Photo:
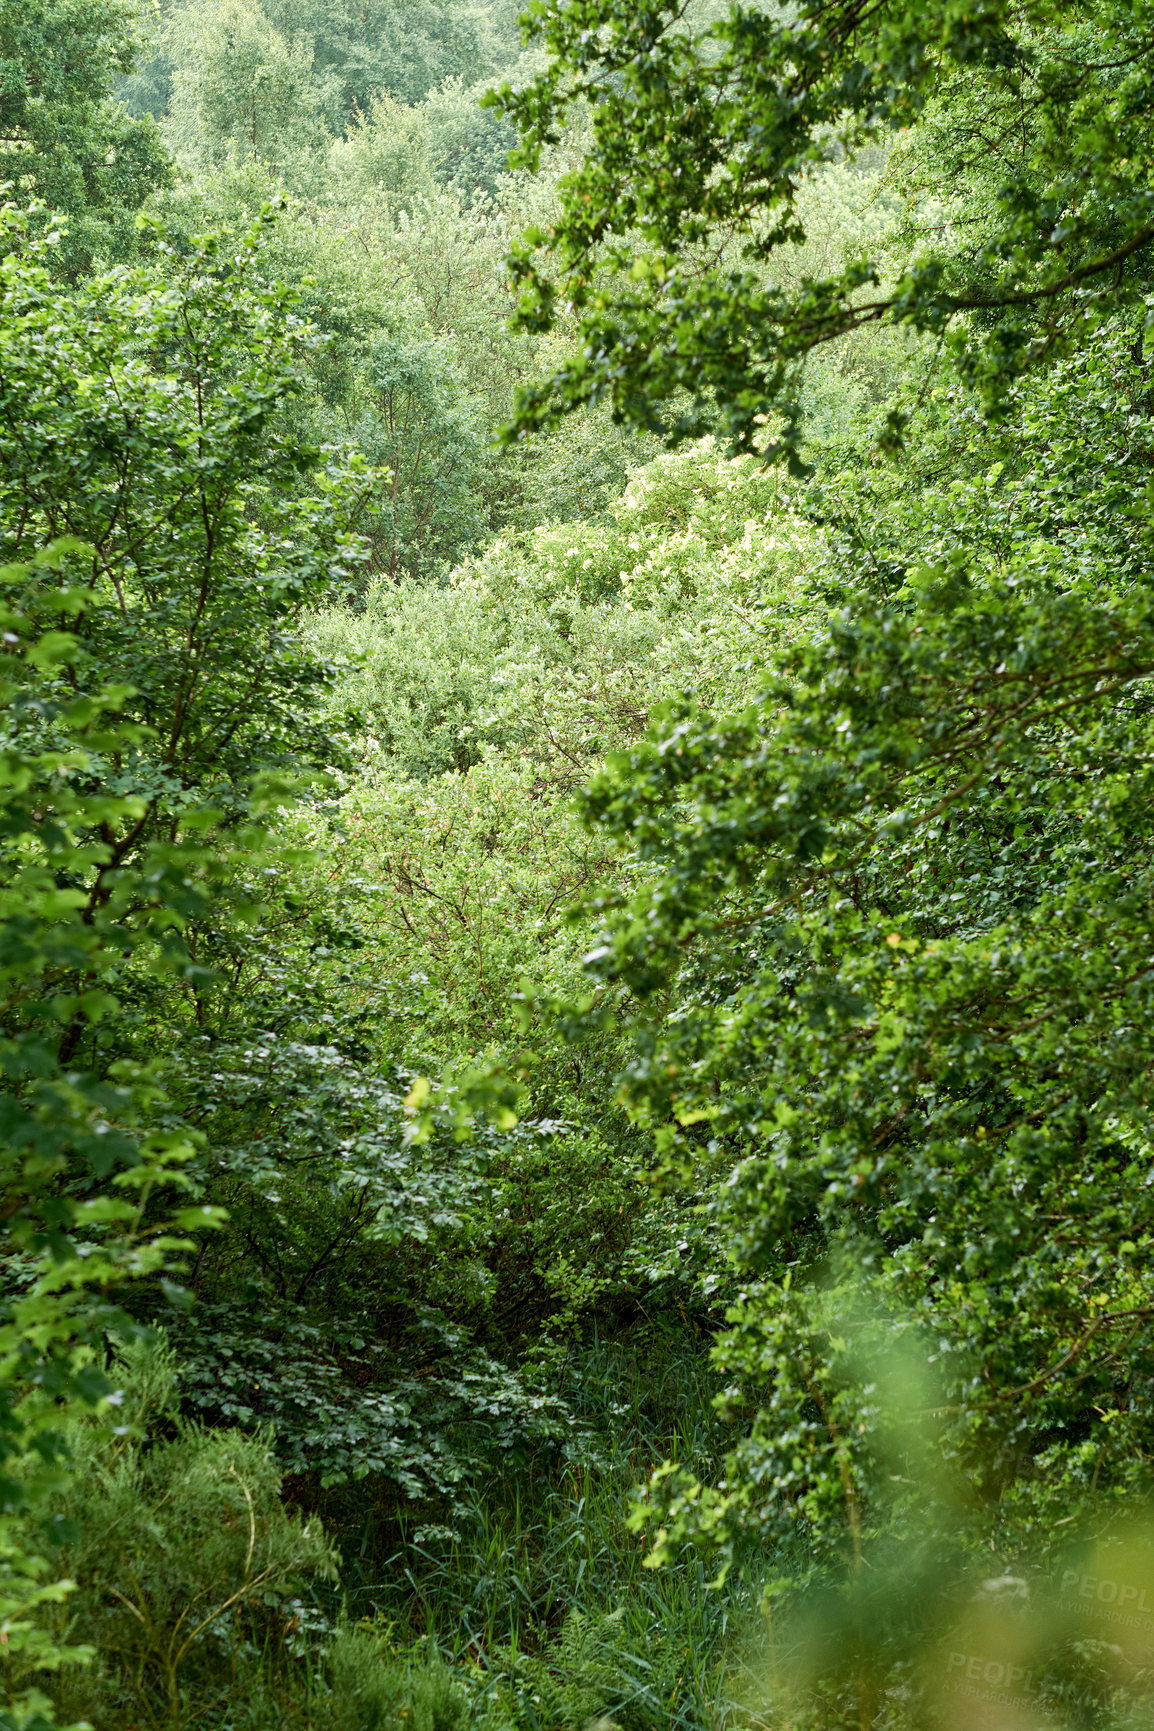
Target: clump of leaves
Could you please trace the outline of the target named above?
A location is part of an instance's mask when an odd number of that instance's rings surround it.
[[[100,1655],[96,1668],[71,1675],[62,1705],[108,1727],[122,1723],[125,1713],[142,1723],[181,1723],[188,1704],[201,1705],[229,1689],[238,1674],[292,1629],[291,1599],[304,1585],[336,1576],[336,1554],[316,1521],[304,1521],[280,1502],[281,1475],[266,1437],[206,1429],[178,1418],[175,1410],[175,1366],[170,1348],[155,1344],[130,1350],[116,1370],[124,1422],[111,1446],[101,1417],[77,1422],[72,1435],[73,1475],[59,1528],[67,1537],[62,1558],[78,1582],[69,1610],[74,1626]]]

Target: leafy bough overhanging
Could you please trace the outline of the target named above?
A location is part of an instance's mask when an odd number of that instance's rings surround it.
[[[764,1410],[713,1491],[663,1479],[661,1556],[692,1533],[738,1552],[750,1527],[783,1538],[802,1518],[811,1544],[863,1543],[892,1517],[894,1436],[927,1428],[957,1477],[947,1498],[936,1470],[912,1497],[957,1521],[956,1484],[971,1486],[970,1532],[999,1527],[1010,1548],[1035,1526],[1048,1495],[1034,1466],[1057,1435],[1070,1441],[1057,1480],[1091,1456],[1113,1492],[1145,1483],[1154,1297],[1149,1282],[1154,937],[1147,815],[1154,786],[1154,611],[1149,588],[1058,587],[1024,558],[1006,580],[972,575],[960,553],[913,572],[891,602],[860,594],[768,681],[760,702],[720,721],[687,704],[668,712],[648,744],[616,758],[585,799],[587,815],[637,852],[639,888],[613,905],[591,962],[605,1006],[633,993],[635,1051],[622,1091],[672,1172],[711,1166],[723,1177],[714,1211],[746,1286],[720,1354],[739,1390],[760,1389]],[[915,1401],[879,1395],[879,1364],[900,1350],[921,1390]]]

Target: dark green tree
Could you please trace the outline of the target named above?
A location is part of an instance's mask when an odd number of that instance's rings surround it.
[[[118,0],[6,0],[0,11],[0,180],[14,184],[23,203],[38,199],[67,222],[67,236],[55,255],[57,264],[72,272],[88,267],[94,257],[117,258],[132,253],[136,242],[134,216],[150,193],[169,179],[167,159],[151,117],[132,118],[112,94],[114,76],[130,72],[136,55],[135,8]]]
[[[720,716],[689,700],[663,712],[646,747],[616,758],[586,796],[585,812],[632,856],[638,887],[613,903],[593,959],[601,1017],[619,1017],[635,1041],[622,1089],[670,1175],[716,1173],[714,1215],[744,1287],[718,1351],[739,1406],[755,1390],[762,1409],[711,1490],[674,1475],[661,1480],[662,1557],[690,1534],[741,1558],[751,1538],[798,1566],[870,1571],[874,1595],[866,1686],[892,1687],[905,1638],[944,1611],[935,1591],[951,1564],[995,1556],[1021,1573],[1150,1493],[1154,1455],[1148,1400],[1154,1306],[1149,1277],[1150,887],[1151,593],[1146,380],[1122,328],[1042,384],[1012,391],[1003,430],[982,425],[965,390],[924,436],[922,472],[824,482],[808,499],[831,541],[824,573],[830,624],[787,649],[762,643],[763,693],[745,712]],[[886,1597],[895,1545],[906,1600]]]
[[[592,151],[563,186],[559,220],[515,256],[524,326],[544,328],[564,302],[579,312],[579,352],[518,404],[516,426],[527,430],[593,399],[676,438],[707,424],[800,470],[799,369],[817,346],[873,323],[903,323],[937,335],[963,377],[921,360],[888,419],[909,447],[892,472],[849,452],[847,474],[823,474],[796,496],[827,548],[817,581],[830,619],[794,644],[754,640],[762,693],[740,714],[717,714],[692,697],[659,713],[648,745],[616,756],[585,798],[586,817],[615,838],[634,876],[631,890],[597,901],[604,929],[589,959],[598,988],[586,1014],[632,1035],[622,1093],[673,1180],[716,1175],[714,1218],[744,1287],[717,1355],[732,1380],[730,1411],[759,1410],[712,1486],[671,1468],[651,1488],[659,1559],[689,1538],[721,1547],[730,1563],[775,1551],[782,1575],[844,1585],[801,1723],[875,1725],[904,1698],[926,1724],[917,1642],[944,1638],[964,1570],[1029,1572],[1141,1506],[1154,1484],[1149,1271],[1150,910],[1151,572],[1148,373],[1150,21],[1141,9],[807,4],[782,14],[741,6],[697,32],[676,7],[576,0],[529,13],[555,57],[533,86],[497,99],[521,123],[529,162],[579,97],[592,114]],[[915,204],[892,249],[787,292],[774,283],[775,260],[803,236],[798,193],[822,163],[902,128],[891,170]],[[920,196],[939,199],[935,223],[918,230]]]
[[[179,1248],[153,1198],[184,1175],[196,1141],[165,1102],[155,1060],[202,1018],[225,950],[255,924],[277,862],[274,815],[334,759],[334,747],[314,714],[329,675],[294,642],[292,623],[301,606],[348,582],[360,550],[343,525],[360,485],[333,474],[318,496],[299,502],[311,457],[275,432],[278,407],[295,388],[310,333],[294,321],[289,291],[253,288],[258,235],[229,260],[208,240],[180,262],[88,279],[80,289],[60,290],[24,216],[8,209],[0,278],[0,540],[4,553],[0,699],[0,1200],[7,1239],[0,1269],[0,1601],[7,1631],[5,1722],[47,1725],[33,1679],[68,1658],[35,1613],[66,1594],[28,1534],[53,1531],[63,1471],[61,1424],[112,1390],[96,1355],[108,1333],[133,1326],[116,1306],[118,1285],[165,1269]],[[201,1203],[176,1215],[182,1230],[211,1222],[215,1212]]]
[[[485,452],[483,438],[445,345],[400,329],[377,333],[366,346],[346,422],[358,447],[378,470],[378,482],[362,524],[371,544],[373,569],[392,581],[403,574],[431,576],[474,549],[486,524],[481,487]]]
[[[616,413],[680,437],[716,425],[746,449],[782,446],[797,462],[799,368],[812,349],[871,324],[895,322],[940,335],[993,405],[1024,365],[1077,342],[1122,298],[1143,306],[1142,260],[1154,234],[1150,171],[1151,18],[1145,9],[1107,0],[1077,5],[858,4],[858,0],[806,0],[789,11],[739,4],[699,28],[676,0],[536,0],[526,14],[528,33],[551,51],[547,69],[518,92],[507,86],[488,98],[521,126],[521,162],[532,167],[574,103],[587,105],[594,142],[582,166],[564,179],[557,221],[529,232],[511,259],[523,328],[546,329],[564,304],[580,315],[574,357],[519,399],[516,426],[539,427],[579,403],[609,398]],[[865,144],[912,129],[911,197],[933,192],[943,206],[895,260],[851,252],[841,269],[787,291],[775,279],[776,260],[806,236],[797,198],[808,176]]]
[[[358,116],[369,113],[374,98],[384,93],[405,104],[417,103],[448,76],[463,76],[471,81],[490,70],[495,55],[487,17],[481,9],[449,4],[444,0],[370,0],[370,4],[357,4],[350,0],[267,0],[266,9],[273,22],[287,33],[308,35],[314,46],[314,64],[323,110],[332,133],[339,137]]]

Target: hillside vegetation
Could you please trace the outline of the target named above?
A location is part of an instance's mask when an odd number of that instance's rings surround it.
[[[518,9],[502,0],[25,0],[0,7],[0,561],[0,1204],[0,1731],[993,1731],[1134,1731],[1154,1701],[1152,1151],[1154,702],[1151,33],[1146,1],[1042,8],[577,0]]]

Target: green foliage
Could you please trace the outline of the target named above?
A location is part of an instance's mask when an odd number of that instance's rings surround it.
[[[1145,379],[1123,330],[1102,336],[1083,363],[1016,397],[1004,432],[976,426],[972,398],[946,402],[930,421],[942,446],[965,452],[951,482],[877,481],[849,476],[815,491],[814,504],[832,530],[826,583],[839,597],[828,626],[782,650],[754,703],[727,716],[687,702],[667,709],[650,741],[616,757],[584,800],[591,819],[636,850],[638,868],[592,956],[598,977],[666,1010],[637,1017],[627,1093],[672,1173],[718,1171],[715,1217],[744,1283],[718,1356],[739,1398],[757,1389],[762,1410],[711,1490],[676,1472],[653,1481],[660,1558],[692,1535],[736,1560],[750,1540],[786,1553],[804,1535],[800,1568],[888,1567],[917,1590],[911,1620],[870,1656],[877,1688],[893,1689],[906,1637],[915,1643],[957,1589],[951,1570],[993,1553],[1014,1570],[1057,1565],[1062,1533],[1092,1531],[1149,1489],[1149,1439],[1140,1384],[1149,1304],[1143,1269],[1149,1010],[1146,782],[1149,716]],[[860,1708],[863,1672],[845,1685]],[[875,1578],[875,1614],[890,1604]]]
[[[626,1530],[629,1491],[640,1475],[672,1449],[701,1468],[717,1460],[727,1434],[712,1405],[717,1381],[708,1367],[706,1339],[672,1312],[662,1321],[617,1328],[567,1353],[555,1376],[566,1401],[598,1430],[596,1457],[525,1463],[512,1459],[475,1490],[476,1508],[455,1536],[421,1534],[405,1548],[406,1578],[372,1574],[367,1587],[403,1643],[415,1633],[457,1661],[476,1722],[492,1731],[585,1725],[610,1709],[613,1722],[699,1729],[720,1722],[733,1691],[726,1663],[753,1624],[757,1581],[734,1577],[721,1595],[711,1591],[701,1565],[658,1573],[644,1567],[644,1549]]]
[[[398,1661],[385,1642],[369,1629],[340,1630],[327,1656],[326,1666],[332,1693],[327,1712],[321,1707],[320,1724],[328,1731],[380,1731],[398,1724],[415,1731],[463,1731],[469,1717],[467,1698],[446,1667],[436,1660],[423,1666]]]
[[[603,1446],[596,1413],[557,1385],[553,1360],[597,1318],[628,1314],[633,1303],[697,1305],[700,1275],[725,1280],[689,1198],[650,1198],[645,1142],[610,1104],[616,1056],[610,1040],[576,1058],[535,1009],[536,998],[580,988],[583,939],[562,921],[564,899],[613,873],[613,861],[589,849],[568,809],[573,790],[608,743],[638,738],[651,700],[693,672],[726,692],[746,689],[750,629],[774,594],[804,617],[801,576],[811,549],[800,525],[777,518],[781,480],[703,449],[642,470],[610,524],[541,532],[532,543],[502,543],[439,590],[411,582],[375,588],[363,614],[333,608],[310,623],[314,647],[362,652],[333,701],[365,711],[380,741],[371,777],[353,780],[337,814],[299,823],[297,840],[321,851],[322,864],[293,867],[292,899],[301,911],[276,925],[267,916],[244,949],[252,984],[212,994],[168,1065],[174,1101],[207,1142],[190,1171],[199,1198],[231,1216],[199,1257],[190,1282],[199,1302],[187,1317],[160,1310],[181,1357],[185,1406],[211,1422],[271,1427],[280,1459],[340,1534],[422,1525],[470,1528],[494,1460],[594,1459]],[[489,1049],[525,1080],[495,1115]],[[456,768],[454,735],[476,728],[469,773]],[[432,681],[452,677],[458,694],[447,725]],[[413,1070],[445,1078],[439,1106]]]
[[[167,182],[169,169],[151,117],[133,119],[112,96],[113,75],[130,71],[135,51],[133,6],[118,0],[9,0],[0,13],[0,183],[17,186],[22,204],[38,200],[67,221],[67,233],[56,263],[71,274],[89,267],[95,257],[126,256],[135,251],[134,215],[153,190]]]
[[[710,1723],[719,1681],[709,1640],[700,1649],[693,1639],[699,1632],[690,1621],[688,1643],[684,1613],[671,1630],[655,1617],[647,1624],[622,1606],[603,1614],[570,1611],[557,1636],[540,1655],[495,1652],[488,1687],[493,1703],[483,1723],[497,1731],[534,1731],[545,1724],[563,1731],[585,1731],[590,1725],[619,1727],[621,1731],[656,1731],[656,1727],[695,1728]]]
[[[339,755],[320,718],[308,720],[329,676],[292,638],[293,610],[350,580],[360,554],[341,522],[357,497],[335,474],[311,500],[298,497],[310,457],[272,435],[272,416],[297,379],[296,353],[311,340],[293,321],[288,291],[249,291],[255,239],[232,266],[217,260],[211,241],[191,257],[179,287],[166,274],[143,272],[93,280],[74,299],[50,296],[41,267],[12,254],[5,263],[0,398],[0,515],[5,552],[17,559],[48,539],[69,535],[84,543],[89,592],[71,642],[35,678],[25,700],[23,739],[53,745],[54,714],[75,691],[78,666],[92,689],[112,688],[129,734],[104,746],[108,798],[71,863],[71,892],[83,923],[124,959],[99,983],[110,988],[117,973],[133,980],[119,1038],[153,1014],[202,1015],[228,910],[241,927],[260,903],[248,865],[268,842],[266,815]],[[119,1055],[94,1030],[97,1011],[61,1011],[60,1061],[105,1063]]]
[[[369,5],[356,5],[344,0],[268,0],[269,16],[281,30],[312,39],[319,98],[331,135],[338,136],[381,94],[408,105],[417,103],[450,78],[483,76],[501,54],[502,45],[495,37],[485,8],[446,4],[444,0],[422,0],[399,5],[396,0],[375,0]]]
[[[164,130],[176,155],[218,167],[231,156],[256,163],[271,171],[282,171],[296,156],[319,144],[322,136],[312,75],[313,47],[305,38],[282,33],[253,0],[201,0],[175,13],[162,40],[172,64],[170,102]]]
[[[639,1292],[655,1302],[689,1301],[700,1274],[723,1278],[687,1200],[650,1199],[646,1138],[630,1128],[614,1100],[619,1051],[610,1032],[577,1054],[544,1012],[551,997],[581,992],[587,935],[565,922],[564,905],[580,892],[598,893],[617,879],[618,863],[572,816],[571,797],[605,752],[641,736],[650,706],[692,677],[731,702],[747,691],[752,641],[766,628],[801,630],[809,605],[803,586],[813,550],[808,529],[784,515],[781,479],[704,450],[657,461],[638,473],[609,523],[548,529],[497,544],[436,591],[413,583],[373,590],[362,615],[332,611],[313,620],[314,642],[327,653],[344,646],[358,654],[341,693],[366,717],[367,774],[349,787],[335,834],[357,947],[342,952],[344,1025],[357,1014],[358,1041],[387,1057],[435,1075],[490,1052],[525,1077],[527,1119],[551,1126],[548,1138],[511,1144],[488,1166],[486,1193],[472,1205],[473,1232],[418,1273],[424,1289],[502,1357],[531,1330],[547,1327],[565,1338],[591,1315],[627,1308]]]
[[[406,0],[373,0],[371,5],[353,4],[346,0],[269,0],[269,15],[282,30],[312,38],[320,102],[331,134],[338,137],[381,94],[408,105],[420,101],[449,78],[485,76],[503,45],[495,39],[489,15],[484,8],[447,4],[445,0]]]
[[[313,625],[317,647],[332,655],[342,647],[358,657],[342,691],[366,718],[375,759],[399,779],[426,779],[503,758],[563,777],[566,792],[605,750],[644,729],[649,707],[690,679],[713,692],[744,690],[750,633],[772,616],[777,630],[786,615],[807,616],[803,579],[814,546],[808,528],[790,515],[793,499],[776,475],[724,460],[706,445],[697,451],[655,461],[632,474],[628,490],[601,522],[543,526],[530,535],[506,537],[455,572],[444,589],[432,593],[415,583],[374,590],[362,619],[333,612]]]
[[[380,331],[369,340],[360,365],[353,401],[344,406],[344,419],[359,449],[380,473],[371,506],[361,520],[372,550],[372,570],[391,583],[403,575],[428,579],[476,546],[485,523],[479,485],[484,464],[484,442],[444,343],[395,331]]]
[[[486,1352],[484,1321],[494,1283],[484,1266],[488,1191],[502,1169],[528,1162],[547,1132],[504,1111],[505,1126],[471,1122],[475,1095],[493,1101],[482,1077],[462,1077],[435,1102],[426,1081],[402,1093],[335,1050],[282,1043],[266,1034],[254,1048],[238,1050],[223,1043],[181,1055],[183,1109],[207,1133],[213,1156],[193,1168],[198,1191],[228,1209],[231,1221],[201,1253],[190,1283],[200,1302],[187,1317],[171,1316],[168,1326],[181,1354],[185,1405],[217,1422],[266,1427],[286,1468],[324,1488],[373,1480],[366,1493],[391,1504],[398,1496],[442,1518],[459,1506],[462,1483],[482,1470],[491,1450],[568,1437],[575,1430],[571,1414],[537,1379]]]
[[[716,423],[742,448],[766,447],[799,467],[798,391],[804,358],[839,335],[884,323],[943,337],[959,366],[994,407],[1032,359],[1077,345],[1121,296],[1144,311],[1142,260],[1153,234],[1148,180],[1149,20],[1129,5],[916,7],[894,0],[864,15],[856,4],[804,4],[788,15],[742,3],[698,24],[671,0],[567,0],[529,7],[526,26],[551,55],[543,72],[516,91],[508,84],[488,99],[522,129],[521,161],[532,168],[573,104],[588,106],[593,137],[588,158],[561,183],[558,220],[531,228],[509,262],[520,289],[518,318],[527,330],[548,329],[560,304],[578,309],[580,337],[568,360],[518,399],[517,429],[545,426],[577,404],[610,400],[615,413],[680,438]],[[890,259],[881,248],[853,245],[825,271],[789,282],[789,250],[808,238],[802,192],[813,172],[901,128],[913,134],[907,171],[914,220],[904,246]],[[940,202],[931,214],[915,207],[928,196]]]
[[[430,91],[422,105],[429,133],[431,166],[438,182],[453,191],[466,206],[482,195],[489,199],[499,198],[507,171],[509,154],[517,142],[515,130],[507,122],[479,104],[486,85],[465,82],[459,77],[447,80],[437,89]]]
[[[409,109],[429,98],[446,181],[463,188],[492,183],[515,139],[511,127],[457,101],[463,79],[471,84],[509,61],[511,48],[485,8],[445,4],[443,0],[374,0],[368,5],[352,5],[343,0],[184,0],[154,33],[154,61],[127,92],[138,106],[165,117],[165,131],[186,163],[220,164],[232,152],[284,173],[301,156],[357,127],[382,101]]]
[[[237,1662],[276,1636],[293,1614],[294,1595],[310,1580],[334,1575],[336,1558],[317,1526],[287,1512],[279,1499],[280,1474],[264,1439],[233,1432],[205,1432],[174,1415],[172,1354],[156,1346],[133,1352],[111,1371],[118,1384],[117,1435],[111,1439],[105,1415],[80,1423],[71,1434],[70,1482],[59,1512],[66,1538],[61,1559],[75,1577],[78,1589],[68,1604],[69,1623],[100,1656],[97,1666],[69,1678],[59,1705],[102,1726],[124,1723],[124,1715],[177,1725],[208,1697],[218,1702],[232,1687]]]
[[[158,1084],[156,1056],[212,992],[214,943],[251,921],[260,902],[246,878],[263,852],[271,864],[268,814],[332,753],[326,732],[300,723],[326,676],[286,635],[292,608],[342,579],[353,550],[331,503],[296,506],[283,493],[301,458],[267,443],[267,418],[297,377],[285,299],[247,294],[245,262],[222,270],[209,242],[190,258],[182,287],[160,272],[120,272],[68,294],[54,287],[19,213],[5,213],[9,248],[0,266],[0,523],[4,544],[4,811],[0,845],[4,1211],[10,1239],[3,1284],[2,1434],[5,1466],[3,1560],[10,1723],[33,1724],[45,1703],[22,1686],[68,1653],[31,1616],[37,1604],[60,1600],[68,1583],[41,1586],[51,1566],[29,1535],[59,1514],[69,1416],[111,1393],[97,1355],[105,1335],[134,1328],[113,1300],[116,1286],[165,1271],[189,1242],[171,1233],[214,1223],[218,1213],[203,1202],[166,1219],[152,1198],[174,1179],[186,1185],[196,1132],[173,1117]],[[262,734],[252,708],[259,699],[269,726]]]
[[[159,118],[178,160],[151,264],[56,287],[17,217],[0,276],[0,463],[5,797],[0,860],[5,1259],[0,1369],[8,1724],[32,1728],[56,1705],[106,1726],[514,1731],[959,1726],[987,1710],[1101,1731],[1148,1717],[1149,1631],[1121,1617],[1154,1580],[1142,1511],[1149,1497],[1150,709],[1147,27],[1106,0],[1065,11],[565,3],[530,8],[537,48],[515,65],[511,7],[192,0],[149,24],[154,59],[123,94]],[[657,445],[710,427],[791,461],[792,477],[702,443],[654,462]],[[128,65],[127,37],[97,8],[92,68]],[[503,451],[485,445],[516,387],[540,376]],[[160,1323],[169,1346],[124,1364],[115,1343]],[[249,232],[274,176],[292,189],[279,223]],[[489,68],[520,86],[477,107]]]
[[[264,269],[301,285],[301,310],[329,340],[308,360],[313,388],[284,411],[290,435],[308,444],[352,442],[383,468],[361,526],[374,538],[379,566],[434,577],[469,554],[502,523],[602,512],[637,454],[637,442],[595,422],[578,429],[556,454],[549,444],[512,457],[491,450],[488,435],[530,359],[527,343],[505,329],[510,300],[501,261],[521,208],[510,190],[509,208],[476,201],[466,209],[437,181],[437,133],[427,111],[381,102],[366,120],[299,175],[309,201],[291,204],[270,239]],[[169,197],[164,208],[172,227],[192,237],[205,226],[224,224],[239,242],[268,191],[265,171],[251,161],[232,164]],[[470,116],[467,96],[442,92],[447,118]]]
[[[295,198],[270,241],[266,268],[300,286],[302,310],[330,340],[312,358],[314,389],[287,413],[293,435],[308,443],[353,441],[384,468],[372,512],[362,522],[376,544],[379,568],[436,577],[505,525],[601,516],[626,482],[627,471],[656,447],[600,416],[581,416],[561,438],[531,441],[513,453],[490,449],[489,432],[507,415],[512,389],[534,366],[536,343],[506,328],[513,301],[504,256],[519,227],[548,208],[555,167],[533,178],[503,173],[511,128],[476,102],[480,87],[451,78],[414,105],[377,93],[358,110],[342,136],[329,140],[307,90],[294,105],[292,79],[310,52],[310,35],[286,33],[250,7],[243,14],[244,29],[225,27],[223,11],[183,8],[172,15],[167,37],[181,40],[178,86],[163,124],[185,179],[162,203],[167,222],[190,237],[210,226],[240,237],[267,196],[270,173],[292,188]],[[261,95],[235,57],[248,41],[267,46],[269,90]],[[234,118],[227,123],[207,113],[211,85]],[[568,161],[581,146],[576,129],[556,154]]]

